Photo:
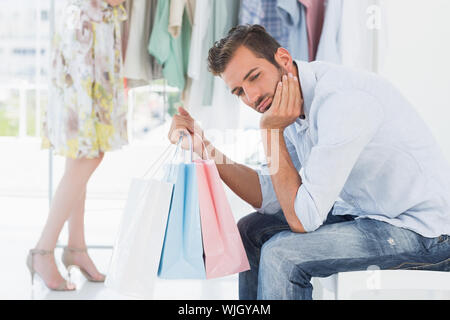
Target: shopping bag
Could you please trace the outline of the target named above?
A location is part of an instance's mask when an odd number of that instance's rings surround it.
[[[248,259],[235,221],[218,172],[214,161],[210,160],[195,160],[198,181],[200,209],[202,236],[205,258],[206,277],[209,279],[228,275],[245,271],[250,269]]]
[[[159,277],[165,279],[203,279],[206,277],[203,256],[203,252],[198,195],[198,188],[196,172],[196,167],[192,160],[192,140],[188,135],[191,147],[189,163],[172,164],[169,168],[173,174],[168,174],[167,177],[173,177],[174,186],[173,195],[168,218],[164,241],[158,273]]]
[[[123,212],[110,263],[105,282],[106,286],[113,289],[122,294],[145,298],[152,298],[154,290],[167,220],[173,188],[173,184],[165,181],[161,181],[153,178],[149,179],[137,178],[132,180],[128,193],[126,204]]]

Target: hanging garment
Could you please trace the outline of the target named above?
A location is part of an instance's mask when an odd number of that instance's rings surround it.
[[[223,80],[219,77],[214,77],[207,69],[207,64],[208,52],[215,42],[226,36],[231,28],[237,25],[239,12],[239,0],[222,1],[218,0],[209,1],[205,0],[197,0],[194,21],[191,50],[189,71],[189,75],[192,79],[192,84],[188,106],[192,114],[202,125],[204,129],[228,129],[237,127],[239,119],[239,100],[231,94]],[[201,43],[201,47],[196,45]]]
[[[307,27],[308,39],[309,57],[310,61],[314,61],[315,59],[322,31],[323,24],[324,20],[325,8],[325,0],[297,0],[306,8],[306,25]]]
[[[183,17],[188,17],[191,27],[193,23],[194,14],[195,10],[195,0],[170,0],[169,23],[168,27],[168,31],[172,36],[173,38],[177,38],[180,34],[181,29],[183,21]],[[185,87],[181,94],[181,101],[184,102],[189,101],[189,97],[192,81],[187,75]],[[192,48],[192,31],[191,34],[191,43],[190,48]]]
[[[289,29],[288,48],[293,58],[297,60],[309,61],[309,49],[307,29],[306,21],[305,8],[298,0],[277,0],[277,10],[285,28]]]
[[[192,83],[189,102],[188,103],[189,108],[193,108],[211,105],[213,92],[213,75],[208,71],[207,66],[208,52],[210,47],[212,47],[214,40],[213,30],[214,26],[214,11],[216,4],[216,0],[197,0],[194,21],[196,27],[192,34],[193,40],[191,47],[190,62],[188,73],[192,79]]]
[[[323,25],[322,32],[319,43],[315,60],[325,61],[340,64],[342,60],[341,57],[341,46],[340,39],[341,31],[342,9],[342,0],[327,0],[326,3],[324,21]]]
[[[127,79],[127,87],[130,88],[147,85],[153,80],[162,77],[162,68],[156,61],[154,57],[149,54],[147,47],[155,17],[157,0],[132,0],[131,3],[132,8],[130,16],[128,40],[126,53],[124,63],[124,75]]]
[[[369,71],[378,72],[383,63],[387,46],[387,28],[386,17],[387,13],[385,1],[373,0],[343,0],[343,7],[341,33],[341,47],[342,63],[347,66],[364,69]]]
[[[205,40],[207,29],[209,25],[209,20],[211,16],[211,2],[208,0],[196,0],[194,13],[192,23],[191,43],[189,56],[188,71],[188,75],[187,79],[188,83],[188,91],[187,89],[184,96],[186,109],[191,109],[191,105],[202,104],[203,100],[202,96],[205,91],[206,80],[210,77],[206,66],[207,56],[207,50],[205,50]]]
[[[126,20],[122,21],[121,28],[122,51],[122,58],[125,63],[126,58],[126,54],[128,42],[128,38],[130,33],[130,22],[132,14],[132,4],[133,0],[129,0],[124,2],[123,5],[127,14],[128,18]]]
[[[127,144],[127,106],[125,102],[123,80],[120,22],[126,19],[126,12],[123,6],[111,7],[103,0],[70,0],[64,10],[53,41],[52,50],[52,64],[49,88],[49,103],[43,125],[43,148],[54,148],[56,153],[70,158],[96,158],[103,152],[115,150]]]
[[[205,128],[210,128],[222,130],[227,129],[233,129],[238,127],[239,117],[239,99],[235,96],[231,94],[229,89],[221,77],[214,77],[214,84],[211,113],[207,120],[208,124]],[[225,1],[216,0],[215,18],[214,41],[217,41],[227,35],[230,29],[238,24],[240,1],[237,0]]]
[[[278,14],[276,9],[277,5],[277,0],[242,0],[239,16],[239,24],[261,24],[267,31],[270,34],[278,41],[281,46],[289,50],[289,30],[284,27],[281,19]]]
[[[195,0],[171,0],[170,5],[169,22],[168,29],[169,33],[175,38],[179,35],[181,30],[182,24],[182,20],[184,13],[185,8],[186,10],[187,16],[191,25],[193,24],[193,21],[195,9]]]
[[[189,53],[191,34],[191,26],[185,12],[184,15],[180,35],[176,38],[172,37],[168,30],[170,5],[170,1],[166,0],[157,2],[157,9],[156,18],[153,27],[148,48],[149,53],[154,56],[163,69],[163,75],[169,85],[176,87],[183,91],[186,85],[186,78],[189,59]]]
[[[209,72],[205,66],[205,64],[207,57],[207,53],[204,49],[204,42],[206,39],[206,35],[212,13],[211,8],[211,1],[207,0],[197,0],[195,10],[192,28],[191,43],[189,58],[188,76],[194,80],[197,80],[204,76]]]

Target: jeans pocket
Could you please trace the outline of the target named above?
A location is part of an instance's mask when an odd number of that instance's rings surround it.
[[[435,247],[444,243],[448,241],[448,235],[441,235],[441,236],[433,238],[430,238],[422,237],[422,241],[421,241],[424,248],[427,252],[434,248]]]

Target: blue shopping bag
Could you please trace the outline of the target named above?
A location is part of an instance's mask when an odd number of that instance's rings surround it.
[[[174,189],[168,217],[164,241],[159,265],[158,276],[165,279],[206,279],[205,267],[203,257],[203,249],[201,228],[197,176],[195,163],[188,163],[171,164],[169,167],[169,173],[166,177],[169,181],[174,183]]]

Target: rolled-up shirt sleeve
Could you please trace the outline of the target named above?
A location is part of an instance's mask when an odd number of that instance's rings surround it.
[[[270,214],[275,214],[281,210],[281,206],[278,200],[272,184],[271,178],[267,164],[263,164],[260,169],[256,170],[258,174],[262,195],[262,203],[260,208],[253,207],[255,210],[261,213]],[[300,170],[301,165],[294,145],[293,145],[285,135],[285,140],[287,148],[293,163],[297,170]]]
[[[317,144],[312,147],[310,154],[300,174],[302,183],[297,192],[294,205],[295,212],[306,232],[314,231],[322,225],[344,186],[346,181],[363,149],[373,138],[383,119],[383,112],[380,104],[373,96],[362,91],[352,91],[335,93],[327,97],[316,111],[313,121],[317,127]]]

